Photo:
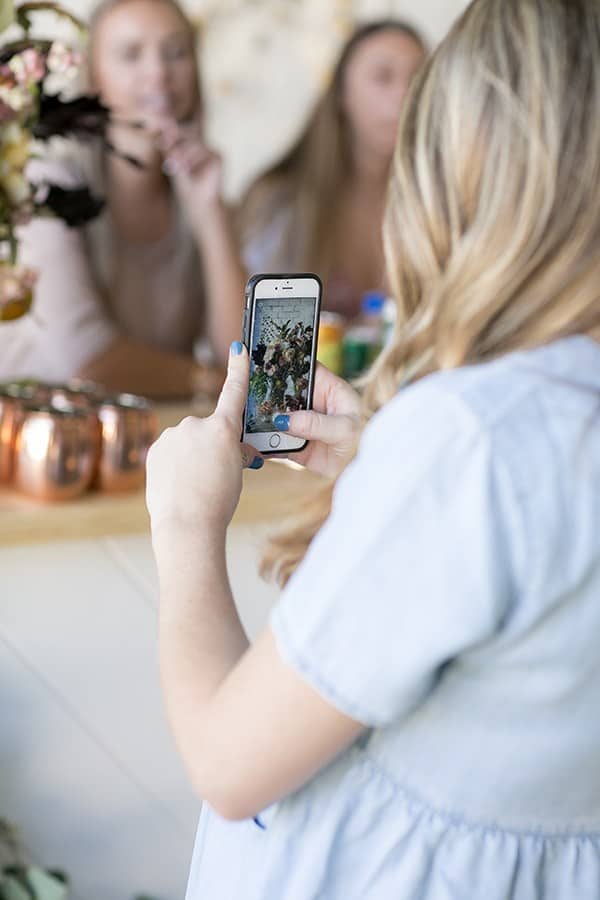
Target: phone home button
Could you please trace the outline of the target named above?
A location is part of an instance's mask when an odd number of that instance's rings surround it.
[[[281,442],[281,436],[278,434],[272,434],[269,440],[269,443],[270,447],[276,449],[274,448],[280,447],[279,446]]]

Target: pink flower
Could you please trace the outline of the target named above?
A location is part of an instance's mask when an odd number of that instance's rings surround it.
[[[44,76],[46,72],[46,66],[44,57],[40,51],[34,48],[29,48],[18,54],[13,56],[8,65],[16,80],[19,85],[28,87],[40,81]]]
[[[82,55],[58,41],[54,41],[46,60],[48,69],[52,74],[65,75],[71,77],[75,75],[82,62]]]

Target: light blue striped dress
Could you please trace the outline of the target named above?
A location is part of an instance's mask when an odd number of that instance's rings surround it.
[[[573,337],[531,352],[507,356],[489,364],[433,375],[399,394],[369,423],[357,458],[338,484],[331,516],[271,617],[282,657],[336,707],[372,728],[365,737],[296,793],[262,812],[263,830],[253,822],[227,823],[206,808],[201,816],[187,900],[545,900],[600,900],[600,346],[585,337]]]

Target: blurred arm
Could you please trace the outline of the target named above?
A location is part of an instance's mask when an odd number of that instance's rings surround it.
[[[79,377],[100,383],[110,391],[142,394],[156,399],[185,398],[191,396],[195,390],[203,390],[210,394],[217,393],[223,379],[221,373],[215,370],[205,370],[196,364],[191,356],[165,351],[122,337],[117,337],[106,350],[81,366],[77,372]]]
[[[211,207],[210,215],[195,215],[192,225],[202,258],[205,284],[207,333],[219,362],[225,364],[228,358],[230,344],[241,337],[245,282],[247,275],[242,265],[229,212],[220,200]]]

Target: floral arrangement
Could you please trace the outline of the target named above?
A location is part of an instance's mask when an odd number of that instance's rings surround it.
[[[250,393],[256,407],[257,416],[248,418],[248,430],[260,430],[261,424],[265,428],[275,415],[294,411],[306,407],[308,398],[309,376],[313,337],[313,325],[298,323],[292,325],[289,321],[279,325],[268,316],[263,324],[263,336],[266,340],[258,343],[252,354],[252,371],[250,379]]]
[[[56,215],[74,227],[93,219],[104,205],[85,188],[66,189],[54,184],[34,185],[28,181],[26,170],[29,160],[35,157],[36,141],[46,141],[55,136],[83,138],[100,137],[107,143],[107,131],[110,119],[109,112],[95,97],[62,98],[58,84],[70,81],[76,75],[80,62],[79,55],[62,42],[38,39],[31,36],[32,19],[39,11],[50,11],[69,21],[78,29],[84,28],[75,17],[54,2],[24,2],[14,6],[14,0],[0,0],[0,35],[9,28],[17,35],[10,40],[0,40],[0,321],[18,318],[28,311],[32,303],[36,273],[19,263],[17,227],[28,222],[35,215]]]

